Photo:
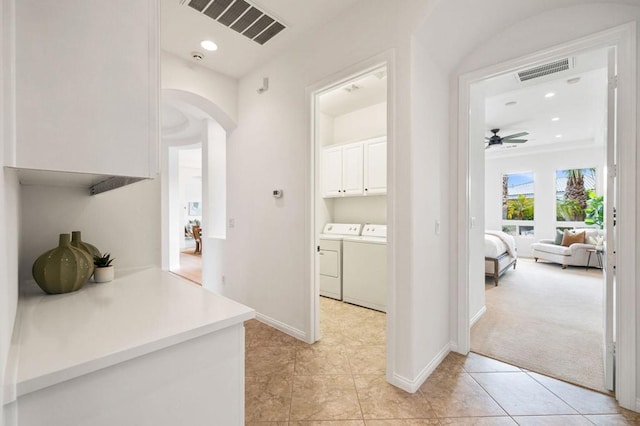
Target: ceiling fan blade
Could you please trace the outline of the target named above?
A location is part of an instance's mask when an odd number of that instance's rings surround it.
[[[528,132],[521,132],[519,133],[518,133],[502,137],[503,140],[514,139],[519,138],[519,137],[528,135]]]
[[[521,139],[514,139],[510,140],[504,141],[504,143],[525,143],[529,140]]]
[[[489,137],[485,137],[486,142],[487,141],[491,139]]]
[[[487,145],[485,148],[485,150],[489,149],[490,147],[490,145]]]

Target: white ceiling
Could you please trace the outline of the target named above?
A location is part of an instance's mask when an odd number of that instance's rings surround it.
[[[568,146],[585,145],[602,145],[606,121],[607,77],[606,62],[606,51],[596,51],[571,58],[575,66],[571,69],[523,83],[519,82],[514,73],[497,77],[487,82],[487,91],[488,95],[485,99],[485,130],[487,138],[492,135],[489,129],[500,128],[500,136],[527,131],[529,135],[521,138],[529,140],[526,144],[494,146],[485,151],[486,155],[495,155],[507,150],[512,154],[529,152],[533,150],[556,149]],[[566,81],[577,77],[581,78],[577,83],[571,84]],[[554,93],[554,97],[544,97],[548,93]],[[518,103],[511,106],[505,104],[514,101]]]
[[[240,78],[281,51],[329,21],[342,11],[352,6],[357,0],[252,0],[248,2],[262,10],[285,25],[285,29],[263,45],[257,43],[188,6],[190,0],[161,0],[161,49],[194,62],[191,53],[195,51],[204,53],[205,58],[197,63],[205,67],[236,78]],[[208,52],[200,47],[200,42],[207,38],[217,43],[219,49],[214,52]]]
[[[341,115],[379,103],[386,101],[387,97],[387,78],[385,69],[381,69],[372,72],[343,84],[325,93],[320,96],[320,112],[327,115],[334,117]]]
[[[178,141],[182,144],[190,144],[200,142],[202,130],[201,120],[194,116],[187,110],[178,105],[166,103],[164,100],[161,104],[161,133],[163,140],[174,141]]]

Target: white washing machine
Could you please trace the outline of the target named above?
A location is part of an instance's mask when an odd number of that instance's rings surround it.
[[[327,223],[319,237],[320,242],[319,257],[320,281],[320,295],[340,300],[342,300],[342,242],[345,237],[360,235],[362,224]]]
[[[387,280],[387,256],[386,243],[387,229],[386,225],[365,224],[360,237],[347,237],[343,239],[343,300],[353,304],[381,311],[386,312]]]

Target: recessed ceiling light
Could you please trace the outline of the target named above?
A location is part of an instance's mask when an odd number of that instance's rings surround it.
[[[550,98],[555,96],[555,93],[553,92],[549,92],[545,94],[544,97],[546,98]]]
[[[560,118],[558,117],[554,117],[550,120],[556,122],[560,120]]]
[[[568,79],[567,82],[569,84],[574,84],[578,83],[581,79],[580,77],[573,77],[575,78]]]
[[[202,40],[200,44],[203,49],[210,51],[216,51],[218,48],[217,44],[212,41],[208,40]]]
[[[554,136],[557,138],[562,138],[562,134],[558,134]]]
[[[510,102],[506,102],[505,105],[506,106],[513,106],[517,104],[517,101],[508,101]]]

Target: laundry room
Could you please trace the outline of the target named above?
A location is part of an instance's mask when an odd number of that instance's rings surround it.
[[[315,229],[319,243],[319,282],[321,305],[338,301],[386,313],[386,307],[387,167],[387,80],[386,67],[379,67],[350,78],[324,90],[316,98],[316,148],[317,156],[316,213]]]

